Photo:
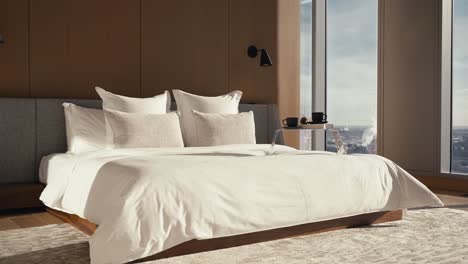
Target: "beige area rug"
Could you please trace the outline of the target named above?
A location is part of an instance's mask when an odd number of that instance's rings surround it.
[[[161,264],[173,264],[252,263],[304,264],[315,263],[445,263],[468,263],[468,212],[457,210],[442,208],[407,211],[404,220],[396,222],[293,238],[262,243],[160,260],[146,263]],[[89,263],[87,236],[67,224],[62,224],[24,229],[11,230],[0,232],[0,263]]]

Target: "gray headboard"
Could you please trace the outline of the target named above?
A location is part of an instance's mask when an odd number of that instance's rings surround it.
[[[54,153],[64,153],[67,149],[65,130],[65,123],[62,102],[71,102],[84,107],[101,108],[102,101],[98,100],[64,99],[7,98],[0,98],[0,183],[26,183],[38,181],[38,168],[41,158],[46,155]],[[277,107],[273,105],[249,104],[240,104],[240,112],[253,111],[255,119],[257,143],[270,143],[274,131],[279,125]]]

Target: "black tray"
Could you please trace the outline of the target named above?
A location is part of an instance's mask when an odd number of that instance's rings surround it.
[[[323,122],[307,122],[307,124],[326,124],[329,122],[327,121]]]

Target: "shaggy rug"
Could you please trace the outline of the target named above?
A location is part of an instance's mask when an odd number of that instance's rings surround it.
[[[325,263],[456,263],[468,263],[468,212],[452,209],[442,208],[440,209],[428,209],[407,211],[403,221],[387,223],[376,225],[292,238],[178,257],[149,262],[155,264],[176,264],[189,263],[193,264],[232,263],[281,263],[296,264]],[[61,224],[23,229],[11,230],[0,232],[0,263],[70,263],[74,264],[83,263],[89,263],[87,236],[67,224]]]

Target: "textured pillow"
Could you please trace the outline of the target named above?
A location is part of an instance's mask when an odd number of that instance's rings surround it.
[[[211,146],[235,144],[256,144],[254,116],[252,111],[235,114],[222,114],[202,113],[197,111],[193,111],[193,115],[196,129],[196,146]]]
[[[135,98],[118,95],[107,91],[99,87],[95,87],[96,91],[102,100],[103,102],[103,110],[111,110],[130,113],[162,114],[169,112],[171,100],[170,99],[170,95],[168,91],[165,91],[163,94],[148,98]],[[105,122],[106,134],[106,140],[108,147],[112,148],[113,137],[111,129],[106,118]]]
[[[180,126],[179,117],[178,113],[174,112],[165,114],[153,114],[127,113],[116,111],[104,110],[104,113],[113,133],[113,145],[117,148],[130,148],[153,147],[184,147]]]
[[[68,153],[72,153],[77,154],[106,148],[106,142],[105,119],[103,111],[101,110],[86,108],[77,106],[71,103],[63,103],[64,111],[65,115],[66,131],[68,149]]]
[[[232,114],[238,113],[238,108],[242,93],[241,91],[234,91],[225,95],[214,97],[208,97],[195,95],[178,90],[173,90],[174,95],[178,110],[181,115],[181,125],[185,146],[197,146],[195,131],[195,126],[193,114],[193,110],[205,113]]]
[[[103,102],[103,109],[132,113],[164,114],[168,112],[170,108],[171,101],[169,92],[165,91],[163,94],[152,97],[146,98],[136,98],[123,96],[111,93],[99,87],[95,87],[96,91],[102,100]]]

